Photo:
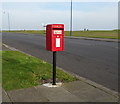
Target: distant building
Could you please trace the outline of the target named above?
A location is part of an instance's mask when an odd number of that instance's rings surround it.
[[[84,31],[86,31],[86,28],[84,28]]]
[[[89,29],[85,28],[84,27],[84,31],[89,31]]]

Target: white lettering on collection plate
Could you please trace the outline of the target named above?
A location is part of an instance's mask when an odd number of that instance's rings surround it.
[[[60,38],[56,38],[56,47],[60,47]]]

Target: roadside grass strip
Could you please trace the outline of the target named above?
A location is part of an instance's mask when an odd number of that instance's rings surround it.
[[[119,34],[120,30],[90,30],[88,31],[72,31],[72,36],[81,37],[97,38],[101,38],[112,39],[120,39],[120,37],[118,37],[118,32]],[[34,34],[45,35],[45,30],[19,30],[17,31],[9,31],[12,32],[19,33]],[[65,31],[65,36],[70,36],[70,31]],[[4,32],[10,32],[8,31],[1,31]]]
[[[2,85],[2,53],[0,49],[0,89]]]
[[[118,30],[103,30],[105,31],[101,30],[97,30],[95,31],[74,31],[72,32],[72,36],[80,37],[84,37],[95,38],[99,38],[112,39],[120,39],[118,36]],[[65,31],[65,36],[70,36],[70,32],[69,31]],[[119,31],[120,31],[120,30],[119,29]]]
[[[19,33],[32,34],[40,34],[45,35],[45,30],[17,30],[15,31],[3,31],[1,32],[6,32]]]
[[[39,85],[45,83],[53,82],[52,81],[52,65],[36,58],[17,51],[2,51],[2,84],[3,88],[7,91],[9,90],[13,90],[22,88],[26,88]],[[57,82],[71,82],[79,79],[62,71],[57,68],[57,75],[56,73],[57,79],[56,77]]]

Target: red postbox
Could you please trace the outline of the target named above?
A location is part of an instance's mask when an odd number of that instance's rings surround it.
[[[49,24],[51,25],[47,25],[46,28],[46,49],[50,51],[54,51],[52,52],[57,51],[63,51],[64,49],[64,25],[62,24]]]

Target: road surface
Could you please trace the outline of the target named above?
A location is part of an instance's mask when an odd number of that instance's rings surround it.
[[[104,86],[110,89],[117,91],[118,87],[118,43],[114,42],[97,41],[91,40],[75,39],[65,38],[65,51],[61,52],[57,52],[57,66],[62,68],[67,71],[72,72],[80,76],[88,79]],[[10,33],[3,33],[3,43],[4,43],[12,47],[14,47],[18,49],[34,56],[50,63],[52,63],[52,52],[46,51],[45,46],[45,36],[30,34]]]

